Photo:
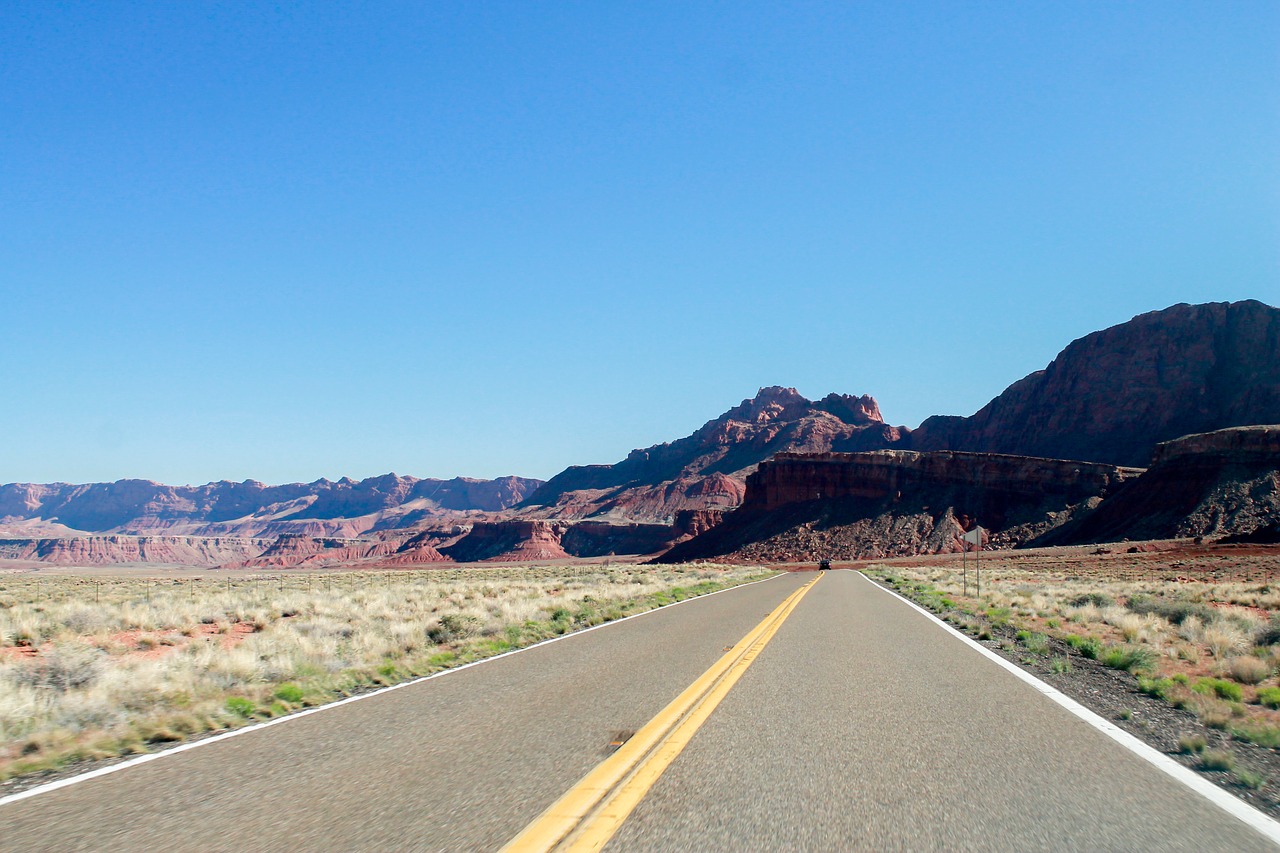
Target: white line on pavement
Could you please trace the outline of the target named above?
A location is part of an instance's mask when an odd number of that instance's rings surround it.
[[[449,675],[477,666],[553,643],[578,637],[591,632],[712,596],[787,576],[785,572],[769,578],[716,591],[552,638],[534,644],[400,683],[304,710],[257,724],[229,731],[200,740],[183,744],[160,752],[147,754],[81,774],[47,783],[0,798],[0,806],[23,800],[160,759],[242,735],[300,719],[307,716]]]
[[[1025,670],[1012,663],[958,630],[924,608],[894,591],[874,582],[859,572],[866,582],[904,602],[1021,680],[1083,721],[1105,734],[1130,751],[1248,825],[1280,846],[1280,823],[1207,780],[1153,747],[1108,721]]]

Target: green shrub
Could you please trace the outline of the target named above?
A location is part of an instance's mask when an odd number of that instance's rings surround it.
[[[1228,729],[1235,739],[1274,749],[1280,746],[1280,727],[1273,726],[1265,723],[1245,723],[1236,724]]]
[[[1231,770],[1234,766],[1234,756],[1227,750],[1204,750],[1200,756],[1200,767],[1205,770],[1218,772]]]
[[[1264,787],[1267,783],[1268,777],[1242,768],[1234,771],[1233,776],[1241,785],[1252,790],[1258,790]]]
[[[256,708],[255,704],[246,697],[237,696],[233,696],[226,699],[225,706],[227,710],[243,718],[248,718],[252,716]]]
[[[1048,637],[1043,634],[1022,630],[1017,633],[1017,638],[1028,651],[1034,654],[1041,655],[1046,654],[1049,649],[1049,644]]]
[[[1097,659],[1106,666],[1131,672],[1142,670],[1149,671],[1155,664],[1155,653],[1150,649],[1139,646],[1113,646],[1106,647]]]
[[[1093,605],[1100,608],[1108,607],[1115,604],[1115,600],[1110,596],[1104,593],[1096,592],[1092,592],[1077,596],[1068,602],[1069,605],[1075,607],[1082,607],[1088,605]]]
[[[927,608],[936,612],[940,612],[954,608],[955,603],[943,593],[938,590],[930,588],[925,588],[920,591],[919,598],[919,602]]]
[[[1056,657],[1051,661],[1050,668],[1051,672],[1056,673],[1066,673],[1071,671],[1072,667],[1069,660],[1064,657]]]
[[[1179,740],[1178,744],[1180,753],[1192,755],[1197,755],[1206,749],[1208,745],[1207,740],[1201,735],[1184,735]]]
[[[302,701],[304,692],[299,685],[292,683],[285,683],[278,686],[274,692],[275,697],[285,702],[296,704]]]
[[[427,666],[433,668],[447,668],[459,662],[459,656],[456,652],[450,651],[445,651],[430,655],[427,659]]]
[[[986,615],[993,626],[1002,626],[1008,624],[1012,615],[1012,610],[1008,607],[989,607],[986,611]]]
[[[1219,698],[1239,702],[1243,700],[1243,688],[1238,684],[1224,679],[1210,678],[1198,679],[1192,686],[1193,691],[1206,695],[1215,695]]]
[[[1165,678],[1155,678],[1140,676],[1138,680],[1138,691],[1162,700],[1168,700],[1172,694],[1177,684],[1173,679]]]
[[[1275,709],[1280,709],[1280,687],[1268,687],[1257,690],[1257,696],[1259,703],[1267,707]]]
[[[1193,615],[1206,621],[1214,615],[1212,609],[1205,604],[1178,599],[1166,599],[1143,594],[1136,594],[1129,599],[1128,610],[1141,615],[1153,614],[1166,620],[1175,625],[1180,625]]]
[[[1232,715],[1229,707],[1213,707],[1209,708],[1203,708],[1198,711],[1201,721],[1206,727],[1218,730],[1226,730],[1232,718]]]
[[[1102,651],[1102,645],[1097,638],[1073,634],[1065,637],[1065,642],[1072,648],[1078,651],[1087,658],[1092,659],[1097,659]]]
[[[473,635],[478,630],[479,622],[476,617],[468,614],[460,614],[455,613],[442,616],[438,624],[427,630],[428,639],[437,644],[455,642]],[[567,621],[569,616],[568,611],[562,608],[557,613],[563,612]]]

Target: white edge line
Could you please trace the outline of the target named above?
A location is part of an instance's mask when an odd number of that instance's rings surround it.
[[[1133,735],[1125,731],[1015,664],[1002,657],[944,621],[931,612],[893,590],[875,582],[859,571],[860,575],[875,587],[899,599],[925,616],[1077,717],[1108,736],[1130,751],[1262,834],[1274,843],[1280,844],[1280,823],[1264,813],[1209,781]]]
[[[531,645],[402,682],[252,725],[228,731],[196,741],[182,744],[159,752],[142,755],[119,763],[41,785],[0,798],[0,807],[164,758],[229,739],[300,719],[307,716],[442,677],[556,642],[582,636],[587,633],[713,596],[787,576],[789,572],[781,571],[771,577],[736,585],[579,630],[547,639]]]

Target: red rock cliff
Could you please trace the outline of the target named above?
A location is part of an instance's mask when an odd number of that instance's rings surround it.
[[[946,452],[925,453],[887,450],[863,453],[779,454],[747,479],[747,492],[744,508],[768,511],[789,503],[851,497],[873,499],[900,499],[903,494],[945,490],[958,487],[983,492],[986,503],[996,496],[1037,500],[1051,494],[1070,504],[1092,496],[1102,496],[1124,480],[1139,473],[1137,469],[1122,469],[1103,464],[1005,455]]]
[[[1140,477],[1125,486],[1088,516],[1045,535],[1040,544],[1070,544],[1205,536],[1246,538],[1255,533],[1280,526],[1280,424],[1230,429],[1191,435],[1158,445],[1154,452],[1152,466]]]
[[[1141,471],[1088,462],[950,452],[924,453],[891,450],[843,454],[780,454],[748,477],[746,499],[739,509],[726,515],[722,523],[671,549],[659,559],[662,563],[726,557],[754,561],[805,561],[826,557],[842,559],[956,551],[962,547],[959,536],[976,522],[992,532],[990,544],[1001,548],[1020,544],[1072,519]]]
[[[1183,304],[1138,316],[1126,323],[1088,335],[1067,346],[1047,368],[1019,380],[970,418],[934,416],[910,434],[909,446],[918,450],[960,450],[1088,460],[1138,466],[1147,464],[1155,444],[1189,434],[1237,426],[1280,423],[1280,310],[1251,300],[1233,303]]]

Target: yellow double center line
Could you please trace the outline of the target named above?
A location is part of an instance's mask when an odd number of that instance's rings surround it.
[[[598,851],[604,846],[772,638],[809,589],[820,579],[821,574],[793,593],[687,689],[609,757],[586,776],[502,849],[514,853],[528,853],[532,851]]]

